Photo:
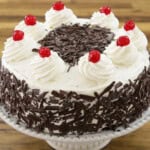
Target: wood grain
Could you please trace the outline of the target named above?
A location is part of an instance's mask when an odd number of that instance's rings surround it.
[[[119,0],[64,0],[67,6],[73,9],[76,15],[83,17],[90,17],[93,11],[97,10],[101,5],[107,5],[111,6],[113,10],[121,22],[121,24],[128,19],[134,19],[137,23],[137,25],[145,32],[150,42],[150,0],[127,0],[123,1]],[[4,44],[5,39],[10,36],[16,24],[27,14],[33,14],[37,16],[40,21],[44,21],[44,13],[50,8],[51,4],[55,0],[24,0],[26,1],[20,0],[0,0],[0,48],[2,52]],[[29,149],[30,150],[51,150],[51,148],[43,141],[33,138],[29,137],[18,132],[14,130],[2,121],[0,121],[0,150],[25,150]],[[113,140],[105,150],[150,150],[150,122],[143,127],[137,131],[133,133],[123,137]]]

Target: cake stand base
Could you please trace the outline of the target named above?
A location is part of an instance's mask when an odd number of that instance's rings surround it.
[[[46,141],[50,146],[56,150],[100,150],[109,144],[111,140],[109,138],[108,140],[104,140],[92,141],[84,141],[76,142],[70,141],[66,142],[68,141],[64,142],[63,140],[63,142],[59,141]]]

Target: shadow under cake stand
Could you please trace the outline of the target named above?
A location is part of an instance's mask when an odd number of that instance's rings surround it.
[[[44,140],[52,147],[57,150],[99,150],[106,146],[112,139],[125,135],[136,130],[142,126],[149,121],[150,121],[150,108],[146,111],[143,114],[141,118],[132,123],[125,129],[120,127],[115,131],[103,131],[99,133],[95,134],[91,134],[79,136],[80,137],[74,136],[68,136],[64,137],[58,136],[51,136],[47,133],[38,133],[30,129],[27,129],[23,126],[25,125],[18,125],[16,122],[16,118],[8,116],[8,114],[3,107],[0,107],[0,118],[6,122],[8,124],[18,131],[27,135]]]

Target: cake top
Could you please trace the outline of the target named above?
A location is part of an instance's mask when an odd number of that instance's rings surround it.
[[[3,53],[2,60],[3,65],[7,68],[19,78],[25,80],[33,88],[38,88],[44,91],[47,90],[51,91],[54,90],[58,90],[75,91],[80,93],[92,95],[96,91],[100,92],[111,83],[120,81],[124,83],[127,83],[129,79],[133,80],[141,73],[144,68],[149,66],[149,55],[147,49],[147,45],[148,43],[145,35],[136,25],[133,20],[129,20],[124,23],[123,27],[119,28],[119,22],[113,12],[113,9],[107,6],[103,6],[97,11],[93,13],[91,18],[89,19],[78,18],[71,9],[67,8],[63,2],[59,1],[52,5],[52,7],[45,14],[45,23],[39,22],[35,16],[30,14],[25,17],[15,28],[12,36],[6,41]]]

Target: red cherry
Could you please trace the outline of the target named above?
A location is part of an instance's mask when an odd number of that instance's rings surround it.
[[[24,37],[24,32],[20,30],[15,30],[13,33],[13,40],[15,41],[19,41],[23,39]]]
[[[35,16],[31,15],[26,15],[28,16],[25,16],[24,20],[25,24],[31,26],[35,25],[37,20]]]
[[[57,11],[63,10],[65,5],[64,4],[62,1],[59,1],[53,4],[53,9]]]
[[[124,25],[124,29],[127,31],[132,30],[135,28],[135,24],[133,20],[131,20],[127,21]]]
[[[89,54],[88,60],[93,63],[98,63],[96,62],[100,61],[101,54],[98,50],[94,50],[94,49],[90,51]]]
[[[120,36],[117,40],[117,46],[122,46],[120,47],[126,46],[130,44],[130,40],[128,36]]]
[[[39,50],[39,54],[42,58],[47,57],[49,57],[51,54],[51,52],[49,48],[45,47],[41,47]]]
[[[105,15],[109,15],[111,12],[111,8],[107,6],[104,6],[99,9],[100,13],[104,13]]]

